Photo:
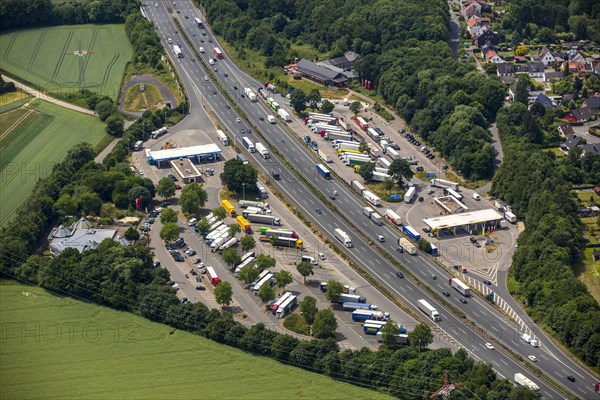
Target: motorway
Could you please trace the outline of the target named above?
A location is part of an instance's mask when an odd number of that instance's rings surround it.
[[[484,345],[488,340],[445,307],[447,302],[461,308],[470,320],[475,321],[498,341],[525,357],[533,353],[540,361],[535,365],[578,397],[593,398],[594,377],[547,341],[542,341],[542,348],[536,349],[518,339],[518,333],[510,322],[496,310],[478,297],[472,297],[467,305],[460,304],[455,295],[441,302],[409,279],[400,280],[395,275],[396,270],[378,251],[373,242],[353,233],[359,228],[367,237],[374,238],[380,233],[388,239],[387,243],[376,243],[391,254],[396,254],[395,238],[399,235],[397,228],[387,225],[380,227],[361,217],[361,208],[366,204],[344,184],[333,180],[322,180],[313,167],[317,161],[296,138],[280,126],[281,121],[274,125],[258,119],[270,113],[262,102],[254,103],[240,96],[244,87],[249,86],[256,89],[260,84],[243,73],[225,55],[225,59],[216,63],[216,77],[231,94],[239,106],[262,134],[294,167],[310,180],[313,186],[324,194],[339,193],[334,203],[339,212],[349,216],[356,228],[347,224],[300,181],[296,179],[276,157],[265,162],[257,153],[245,155],[267,175],[274,169],[282,175],[282,181],[273,181],[274,185],[326,234],[333,239],[332,232],[338,226],[351,234],[354,247],[346,250],[348,255],[389,290],[413,308],[418,299],[426,299],[439,311],[442,321],[435,324],[440,334],[450,336],[476,358],[491,364],[501,376],[512,379],[515,372],[523,372],[539,385],[544,398],[561,398],[560,393],[540,379],[501,350],[487,350]],[[242,127],[247,128],[243,123],[235,123],[238,116],[212,83],[204,81],[205,72],[199,60],[192,61],[196,56],[183,39],[172,17],[178,18],[196,48],[204,46],[208,52],[201,55],[206,65],[213,45],[208,40],[216,41],[207,28],[207,36],[202,36],[192,19],[200,15],[190,2],[179,2],[176,9],[182,13],[169,12],[167,3],[159,2],[157,7],[145,7],[148,18],[154,22],[166,48],[174,63],[190,98],[191,114],[201,106],[210,109],[224,129],[234,134]],[[448,289],[445,272],[426,257],[402,255],[399,259],[417,277],[438,293]],[[168,36],[181,45],[184,57],[176,58],[166,39]],[[578,378],[576,383],[568,382],[565,377],[570,374]],[[245,135],[255,142],[260,140],[253,133]],[[316,207],[325,211],[317,218]],[[440,279],[432,280],[431,274],[437,275]]]

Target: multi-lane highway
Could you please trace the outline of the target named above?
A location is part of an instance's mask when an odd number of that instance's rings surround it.
[[[519,340],[518,333],[510,322],[495,309],[477,297],[470,298],[468,304],[459,303],[457,292],[441,302],[409,279],[400,279],[395,276],[396,269],[379,253],[378,245],[394,255],[418,278],[439,293],[449,289],[444,271],[426,257],[405,255],[396,253],[395,239],[399,234],[396,228],[386,225],[379,228],[361,214],[362,200],[343,183],[335,180],[324,180],[315,172],[315,157],[280,124],[270,124],[266,120],[269,111],[263,103],[251,102],[241,95],[244,87],[256,88],[260,84],[239,70],[225,54],[225,58],[216,62],[212,72],[267,141],[251,133],[244,134],[253,140],[267,142],[275,148],[322,193],[330,194],[337,190],[336,199],[331,201],[339,211],[353,221],[351,226],[342,219],[291,173],[285,173],[286,167],[276,157],[265,161],[256,153],[246,155],[267,175],[274,169],[282,175],[282,181],[273,181],[274,185],[325,233],[335,240],[331,234],[338,226],[350,233],[355,247],[346,250],[348,255],[370,274],[406,303],[414,307],[418,299],[426,299],[440,312],[442,321],[435,324],[441,334],[451,336],[475,357],[491,364],[502,376],[512,379],[517,371],[531,377],[540,387],[545,398],[560,398],[560,393],[527,370],[524,366],[499,349],[489,350],[484,346],[488,339],[452,313],[446,306],[446,301],[462,310],[467,316],[503,344],[524,357],[535,355],[539,361],[535,365],[576,395],[583,398],[593,398],[594,377],[546,340],[542,340],[542,347],[537,349]],[[205,37],[194,23],[194,18],[201,16],[190,2],[178,2],[177,6],[159,1],[158,7],[146,6],[145,13],[155,24],[165,47],[171,56],[190,98],[190,111],[193,115],[201,106],[211,111],[223,128],[240,138],[240,128],[248,129],[243,118],[241,123],[236,122],[237,114],[213,84],[204,80],[209,58],[213,58],[212,49],[217,43],[207,27]],[[166,43],[169,37],[181,46],[184,58],[175,58],[171,44]],[[185,32],[196,49],[191,49],[182,37]],[[374,244],[379,233],[387,238],[387,242]],[[201,55],[203,64],[197,59],[199,46],[207,51]],[[567,381],[566,375],[573,375],[578,380],[574,383]],[[173,20],[177,20],[186,31],[182,33]],[[320,216],[315,213],[316,207],[325,211]],[[438,279],[431,279],[434,274]]]

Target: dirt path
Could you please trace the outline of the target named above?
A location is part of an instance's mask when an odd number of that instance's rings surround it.
[[[16,87],[28,93],[34,97],[51,103],[62,107],[70,109],[75,111],[93,116],[97,116],[95,112],[63,101],[57,99],[49,96],[39,91],[29,87],[6,76],[1,76],[5,81],[14,83]]]

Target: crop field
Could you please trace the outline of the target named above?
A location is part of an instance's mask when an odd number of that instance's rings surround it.
[[[29,108],[19,108],[0,115],[0,153],[1,157],[0,170],[0,227],[7,223],[20,203],[28,196],[38,180],[50,174],[55,163],[61,161],[71,147],[78,143],[87,142],[94,146],[107,136],[104,125],[98,118],[62,108],[37,99]]]
[[[78,25],[22,30],[0,35],[0,63],[7,72],[46,90],[50,94],[74,92],[85,88],[102,95],[106,95],[114,99],[118,97],[121,78],[127,63],[132,57],[132,50],[122,25]]]
[[[0,322],[3,328],[3,344],[0,349],[0,385],[3,399],[96,399],[100,398],[173,399],[195,398],[224,400],[231,399],[390,399],[390,397],[279,363],[270,359],[251,355],[242,351],[126,313],[55,296],[37,288],[5,281],[0,283]]]

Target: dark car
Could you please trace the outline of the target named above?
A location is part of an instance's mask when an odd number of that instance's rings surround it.
[[[419,202],[423,202],[424,200],[424,199],[421,195],[418,199]]]
[[[238,87],[237,86],[233,86],[233,90],[238,90]]]
[[[203,291],[207,289],[203,286],[201,285],[197,285],[199,286],[196,286],[196,290],[198,290]]]
[[[450,297],[450,293],[448,291],[444,291],[442,292],[444,296],[449,297]]]
[[[194,276],[197,276],[197,272],[192,269],[191,271],[190,269],[190,274]]]
[[[322,214],[322,210],[319,208],[317,208],[316,211],[317,214]]]
[[[424,167],[420,166],[418,166],[414,169],[418,172],[422,172],[424,171]]]
[[[189,301],[187,297],[183,297],[180,301],[181,304],[187,304]]]
[[[396,276],[400,278],[404,278],[404,277],[403,273],[398,271],[397,273],[396,271]]]
[[[422,229],[425,233],[429,233],[430,232],[430,228],[426,227],[422,228]]]
[[[154,260],[153,267],[156,268],[157,268],[161,266],[161,262],[157,260],[155,262]]]
[[[492,285],[492,282],[489,280],[488,279],[484,279],[483,282],[484,284],[488,285]]]
[[[196,281],[197,282],[202,282],[201,276],[197,276],[195,277]]]
[[[575,377],[571,375],[568,375],[567,378],[569,381],[574,382],[576,381]]]
[[[201,258],[196,258],[193,262],[193,264],[198,264],[202,262]]]
[[[332,194],[330,195],[330,199],[335,200],[336,198],[336,196]]]
[[[464,304],[467,304],[467,300],[461,297],[460,299],[459,297],[459,301]]]
[[[226,77],[228,77],[228,73],[225,72],[224,75]]]
[[[259,115],[259,120],[262,121],[264,121],[264,117],[260,116]]]

